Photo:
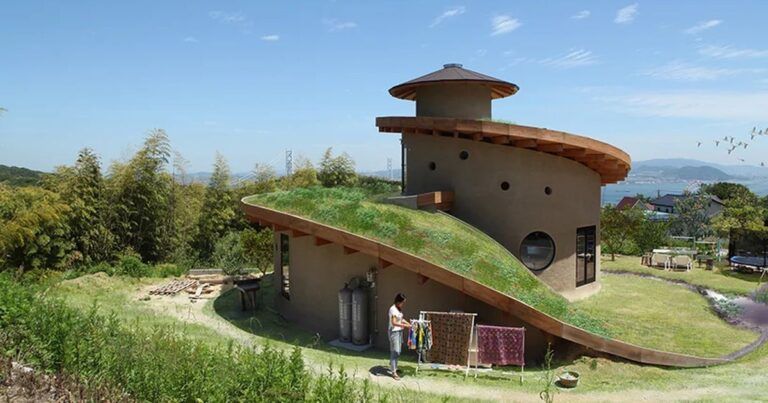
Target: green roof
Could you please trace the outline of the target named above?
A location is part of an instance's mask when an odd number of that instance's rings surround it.
[[[527,303],[538,310],[573,325],[603,336],[611,336],[601,322],[585,313],[576,311],[566,300],[539,280],[513,255],[504,247],[481,231],[446,213],[415,210],[382,202],[384,197],[359,188],[326,188],[316,187],[296,189],[252,196],[244,199],[245,203],[266,207],[295,215],[348,231],[400,249]]]

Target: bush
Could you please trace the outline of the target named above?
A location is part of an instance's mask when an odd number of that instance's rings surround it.
[[[32,289],[14,282],[6,275],[0,275],[0,354],[17,359],[39,370],[72,376],[88,387],[122,390],[132,399],[143,401],[213,401],[286,402],[305,401],[320,402],[385,400],[387,395],[373,396],[368,383],[353,382],[343,371],[313,378],[305,366],[300,349],[295,348],[290,355],[267,345],[260,348],[242,347],[238,345],[213,346],[189,339],[170,328],[156,328],[150,331],[123,326],[114,316],[106,317],[98,314],[95,307],[87,313],[82,313],[57,300],[35,294]]]
[[[178,277],[186,273],[187,270],[175,264],[167,263],[159,264],[152,267],[151,274],[154,277],[162,277],[160,278],[169,277]]]
[[[136,278],[145,277],[149,276],[150,272],[149,266],[143,263],[141,259],[138,255],[128,253],[120,256],[116,267],[115,268],[114,274],[123,275]]]

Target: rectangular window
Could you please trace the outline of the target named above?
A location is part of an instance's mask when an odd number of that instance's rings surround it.
[[[279,237],[280,241],[278,246],[280,255],[280,278],[281,294],[285,299],[290,299],[290,249],[289,251],[290,243],[290,239],[288,235],[282,232]]]
[[[401,138],[401,193],[406,195],[406,189],[407,167],[407,149],[404,142],[404,139]]]
[[[596,226],[577,228],[576,257],[576,287],[594,282],[596,278]]]

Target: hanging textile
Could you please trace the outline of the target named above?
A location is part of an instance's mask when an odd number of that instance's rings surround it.
[[[506,365],[524,365],[524,356],[525,328],[504,327],[498,326],[477,325],[478,351],[478,361],[483,364]]]
[[[428,321],[422,320],[410,320],[411,326],[409,330],[407,342],[410,350],[417,350],[422,353],[431,348],[432,342],[432,336],[431,325]]]
[[[431,325],[431,348],[428,354],[429,361],[444,364],[463,365],[467,365],[468,361],[468,351],[474,318],[475,314],[453,313],[440,313],[430,312],[425,314]]]

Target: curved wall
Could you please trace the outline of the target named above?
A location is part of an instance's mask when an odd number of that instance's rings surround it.
[[[485,86],[474,84],[453,83],[449,84],[423,86],[416,89],[416,116],[462,118],[460,119],[490,119],[492,115],[491,101],[492,103],[491,89]]]
[[[596,226],[597,255],[599,256],[599,228],[601,180],[599,174],[572,160],[540,152],[462,139],[418,134],[403,134],[403,144],[407,148],[406,195],[442,190],[454,191],[454,201],[451,214],[486,232],[518,257],[522,240],[531,232],[542,231],[554,238],[556,254],[553,263],[546,269],[534,273],[558,292],[576,289],[576,232],[579,227]],[[461,151],[467,151],[470,155],[465,161],[459,158]],[[599,281],[599,259],[595,260],[597,281]],[[501,190],[501,184],[506,181],[509,185],[508,191]],[[553,191],[548,196],[545,192],[547,186]],[[435,170],[430,169],[431,162],[435,162]]]

